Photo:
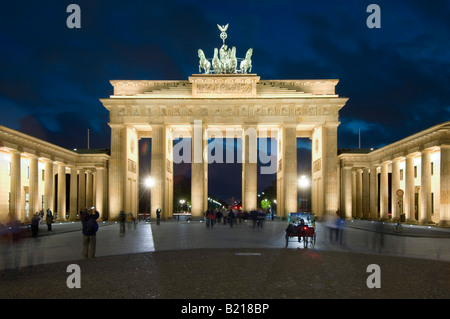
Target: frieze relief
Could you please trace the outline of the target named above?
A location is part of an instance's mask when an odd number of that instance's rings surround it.
[[[252,83],[224,82],[218,83],[197,83],[196,87],[197,93],[202,94],[208,93],[223,94],[235,93],[236,94],[247,94],[252,93]]]
[[[312,169],[313,173],[317,172],[321,170],[321,158],[318,159],[313,162]]]
[[[265,105],[246,105],[238,106],[232,105],[212,106],[167,106],[163,105],[147,106],[143,107],[139,106],[117,106],[114,111],[116,116],[196,116],[247,116],[321,116],[329,116],[333,114],[333,107],[329,105],[281,105],[277,106]]]

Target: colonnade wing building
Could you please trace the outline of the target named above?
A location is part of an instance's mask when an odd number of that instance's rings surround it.
[[[359,150],[345,150],[338,157],[340,165],[341,209],[346,218],[383,219],[401,220],[402,214],[405,221],[412,223],[434,223],[448,225],[450,218],[450,122],[445,122],[403,139],[380,149],[364,153]]]
[[[151,210],[154,217],[157,208],[161,208],[163,217],[170,218],[173,213],[173,165],[182,161],[191,163],[191,211],[194,218],[203,216],[208,204],[208,137],[239,138],[242,142],[242,208],[247,211],[257,208],[257,179],[260,174],[276,174],[277,188],[277,216],[286,217],[288,213],[297,211],[297,190],[298,186],[296,141],[299,137],[312,139],[311,172],[312,212],[319,217],[340,210],[346,218],[399,218],[403,213],[409,221],[445,224],[450,218],[450,121],[440,124],[380,149],[364,153],[357,151],[338,152],[337,139],[339,111],[349,99],[337,95],[335,91],[338,80],[262,80],[255,74],[196,74],[183,81],[111,81],[115,94],[100,101],[110,113],[111,145],[109,150],[87,154],[65,149],[0,125],[0,220],[12,215],[22,221],[30,220],[33,212],[49,208],[57,214],[59,220],[77,219],[77,213],[85,207],[95,206],[104,220],[116,218],[121,210],[138,214],[139,187],[144,176],[139,175],[139,138],[152,138],[151,173],[154,183],[151,189]],[[270,138],[276,141],[276,156],[258,172],[256,140]],[[173,140],[185,139],[183,155],[174,146]]]
[[[107,189],[109,154],[109,150],[91,150],[87,153],[69,150],[0,125],[0,222],[5,222],[10,215],[23,222],[31,220],[34,213],[49,209],[56,214],[58,220],[75,220],[80,210],[94,206],[100,212],[103,219],[107,218]]]
[[[190,138],[192,144],[191,151],[191,205],[193,217],[201,217],[207,209],[208,187],[208,159],[201,154],[207,151],[208,138],[214,136],[242,138],[242,203],[244,212],[257,209],[257,158],[256,139],[261,137],[277,139],[277,154],[271,173],[277,176],[277,214],[282,217],[297,210],[297,189],[298,185],[296,141],[298,137],[307,137],[313,140],[312,163],[312,209],[319,217],[326,212],[335,212],[339,207],[337,152],[337,130],[339,123],[339,111],[348,99],[340,97],[335,93],[336,80],[261,80],[256,74],[198,74],[190,76],[188,81],[110,81],[114,88],[114,95],[100,101],[110,112],[111,142],[111,157],[109,165],[109,214],[115,216],[122,210],[136,212],[139,182],[137,141],[141,138],[152,138],[151,173],[155,185],[151,188],[151,212],[161,207],[163,217],[170,217],[173,210],[173,172],[174,158],[180,154],[173,154],[173,138]]]

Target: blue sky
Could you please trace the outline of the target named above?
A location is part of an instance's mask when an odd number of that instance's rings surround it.
[[[450,67],[450,1],[350,1],[301,1],[174,1],[86,1],[41,1],[3,2],[0,14],[0,124],[46,140],[67,148],[85,148],[89,128],[92,148],[109,148],[110,138],[108,113],[99,100],[112,94],[111,79],[186,80],[191,74],[198,73],[197,48],[209,53],[221,43],[217,26],[229,23],[227,44],[237,47],[238,55],[243,56],[248,48],[254,48],[252,59],[253,71],[264,79],[340,79],[336,93],[350,99],[341,111],[338,138],[338,148],[358,148],[358,132],[360,128],[362,147],[380,147],[442,122],[450,120],[450,92],[448,88]],[[77,3],[81,9],[81,29],[70,29],[66,27],[67,5]],[[366,24],[367,6],[372,3],[379,4],[381,11],[381,29],[369,29]]]

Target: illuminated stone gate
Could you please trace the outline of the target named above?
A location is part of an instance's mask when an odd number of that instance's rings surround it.
[[[339,206],[339,197],[337,161],[337,130],[339,123],[339,111],[348,100],[334,93],[338,80],[261,80],[256,74],[195,74],[184,81],[110,81],[115,90],[113,95],[100,101],[110,112],[111,142],[111,157],[109,169],[109,216],[114,217],[122,210],[138,213],[139,169],[138,139],[152,138],[151,175],[155,183],[151,190],[151,211],[153,215],[160,206],[164,217],[170,217],[173,212],[173,138],[192,138],[191,185],[192,217],[201,217],[207,208],[208,163],[203,156],[195,157],[199,148],[204,150],[208,142],[207,137],[222,133],[222,137],[245,137],[242,141],[242,192],[243,210],[257,209],[257,166],[254,152],[249,152],[249,147],[259,137],[271,137],[277,140],[277,161],[275,172],[277,176],[277,216],[284,216],[297,210],[297,190],[298,186],[296,140],[299,136],[312,139],[312,211],[320,216],[327,212],[335,212]],[[256,134],[246,134],[251,127]],[[226,134],[232,128],[232,136]]]
[[[240,138],[242,145],[242,202],[244,211],[249,211],[257,208],[257,137],[277,139],[277,157],[270,173],[277,174],[277,216],[284,216],[297,210],[297,162],[296,137],[309,137],[312,141],[312,211],[320,216],[327,212],[335,212],[339,205],[339,188],[337,160],[337,128],[339,124],[339,111],[348,99],[338,97],[334,90],[338,80],[260,80],[259,76],[251,73],[253,48],[248,49],[244,59],[236,58],[236,47],[229,48],[225,43],[227,26],[218,25],[223,43],[220,49],[215,48],[213,59],[207,59],[203,50],[198,49],[199,73],[203,69],[205,74],[195,74],[183,81],[111,81],[115,92],[110,98],[100,100],[110,113],[111,141],[111,157],[109,167],[109,216],[114,217],[122,210],[136,214],[138,209],[139,183],[139,169],[138,139],[152,138],[151,173],[154,183],[151,189],[151,213],[161,207],[164,218],[173,215],[173,139],[178,138],[191,138],[190,156],[191,170],[191,211],[193,217],[201,217],[207,209],[208,189],[208,137]]]

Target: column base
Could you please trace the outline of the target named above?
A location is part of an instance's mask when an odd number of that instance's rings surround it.
[[[445,220],[441,220],[441,222],[440,220],[438,224],[437,222],[437,226],[446,228],[450,228],[450,221]]]
[[[436,225],[436,223],[431,220],[427,219],[423,219],[425,220],[421,220],[420,224],[423,225],[427,225],[431,226],[432,225]]]

